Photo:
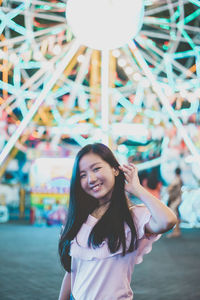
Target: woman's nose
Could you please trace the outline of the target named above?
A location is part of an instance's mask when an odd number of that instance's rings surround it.
[[[88,183],[91,184],[95,182],[96,181],[96,177],[94,173],[92,172],[88,174]]]

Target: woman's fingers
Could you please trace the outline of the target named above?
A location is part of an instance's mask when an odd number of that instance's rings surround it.
[[[131,165],[126,165],[124,164],[122,168],[124,170],[122,171],[128,172],[132,172],[136,169],[135,166],[130,164]]]
[[[135,170],[135,166],[133,164],[125,165],[125,163],[122,167],[121,165],[120,168],[124,173],[125,177],[127,181],[131,181],[133,175]]]

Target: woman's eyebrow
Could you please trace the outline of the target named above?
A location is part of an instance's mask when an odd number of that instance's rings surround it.
[[[100,162],[95,162],[97,163],[92,163],[94,164],[90,165],[90,168],[93,168],[95,165],[100,164],[102,163]],[[85,170],[80,170],[80,173],[85,172]]]

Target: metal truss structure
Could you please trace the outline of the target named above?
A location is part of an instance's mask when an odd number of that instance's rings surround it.
[[[56,147],[66,136],[73,139],[78,145],[82,146],[92,141],[100,141],[117,145],[114,150],[126,153],[125,144],[121,147],[120,140],[130,141],[145,144],[150,138],[154,138],[156,127],[162,128],[162,134],[163,145],[166,145],[166,132],[173,124],[195,160],[199,161],[199,146],[195,139],[186,128],[188,120],[194,116],[196,125],[198,117],[200,86],[200,35],[199,30],[200,16],[200,4],[198,0],[145,0],[145,15],[142,29],[135,39],[120,48],[108,51],[100,51],[81,45],[69,28],[65,17],[66,1],[58,0],[53,1],[35,0],[6,0],[0,2],[0,68],[1,72],[0,85],[0,129],[2,133],[0,137],[0,165],[4,164],[9,158],[14,156],[12,148],[27,151],[26,141],[32,136],[40,137],[47,131],[52,145]],[[156,160],[140,164],[140,170],[160,163],[165,159],[162,155]]]

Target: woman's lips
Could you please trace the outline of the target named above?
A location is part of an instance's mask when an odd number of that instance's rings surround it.
[[[92,191],[97,192],[101,189],[102,183],[98,183],[100,184],[97,184],[92,187],[91,186]]]

